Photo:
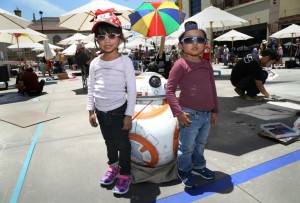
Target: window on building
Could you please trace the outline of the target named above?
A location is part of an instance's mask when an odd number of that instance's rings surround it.
[[[59,42],[61,41],[61,37],[59,35],[55,35],[53,38],[53,44],[55,45]]]
[[[190,11],[191,10],[190,16],[192,16],[200,12],[201,10],[201,1],[197,0],[191,0],[190,9],[191,7]]]

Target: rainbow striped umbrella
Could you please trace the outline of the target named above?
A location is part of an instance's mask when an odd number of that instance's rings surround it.
[[[179,8],[172,2],[145,2],[139,7],[131,14],[129,16],[131,23],[131,30],[141,33],[144,37],[161,36],[168,36],[179,28],[180,24],[179,15],[180,15]],[[184,19],[186,13],[182,13],[182,18]]]

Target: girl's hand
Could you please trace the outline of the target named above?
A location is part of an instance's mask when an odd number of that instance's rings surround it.
[[[97,127],[98,125],[96,119],[96,117],[94,113],[93,113],[89,115],[89,121],[91,126],[93,127]]]
[[[122,130],[130,130],[132,126],[132,117],[131,116],[127,116],[127,114],[123,120],[123,125],[124,123]]]

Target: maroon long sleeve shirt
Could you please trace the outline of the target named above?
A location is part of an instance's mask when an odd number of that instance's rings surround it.
[[[211,111],[215,113],[219,113],[219,108],[217,99],[217,95],[213,71],[211,64],[206,60],[202,60],[199,62],[194,62],[188,61],[183,58],[176,61],[170,72],[167,84],[166,92],[166,96],[174,117],[176,117],[183,113],[181,106],[191,109],[201,111]],[[178,101],[175,93],[178,85],[180,89],[180,94]]]

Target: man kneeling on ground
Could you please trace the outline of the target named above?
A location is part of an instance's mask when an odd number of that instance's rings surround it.
[[[260,100],[257,96],[257,94],[262,93],[267,99],[272,99],[272,97],[264,87],[265,82],[268,76],[268,72],[262,69],[264,67],[268,67],[275,63],[279,58],[277,52],[272,49],[267,49],[263,51],[260,55],[253,53],[247,55],[243,58],[237,62],[237,63],[233,68],[231,74],[230,80],[233,86],[237,87],[234,89],[237,94],[247,100],[259,101]]]
[[[24,72],[22,79],[24,83],[24,91],[30,96],[35,96],[40,94],[43,90],[44,84],[45,84],[45,80],[42,79],[39,83],[38,78],[38,76],[33,72],[33,68],[27,68]]]

